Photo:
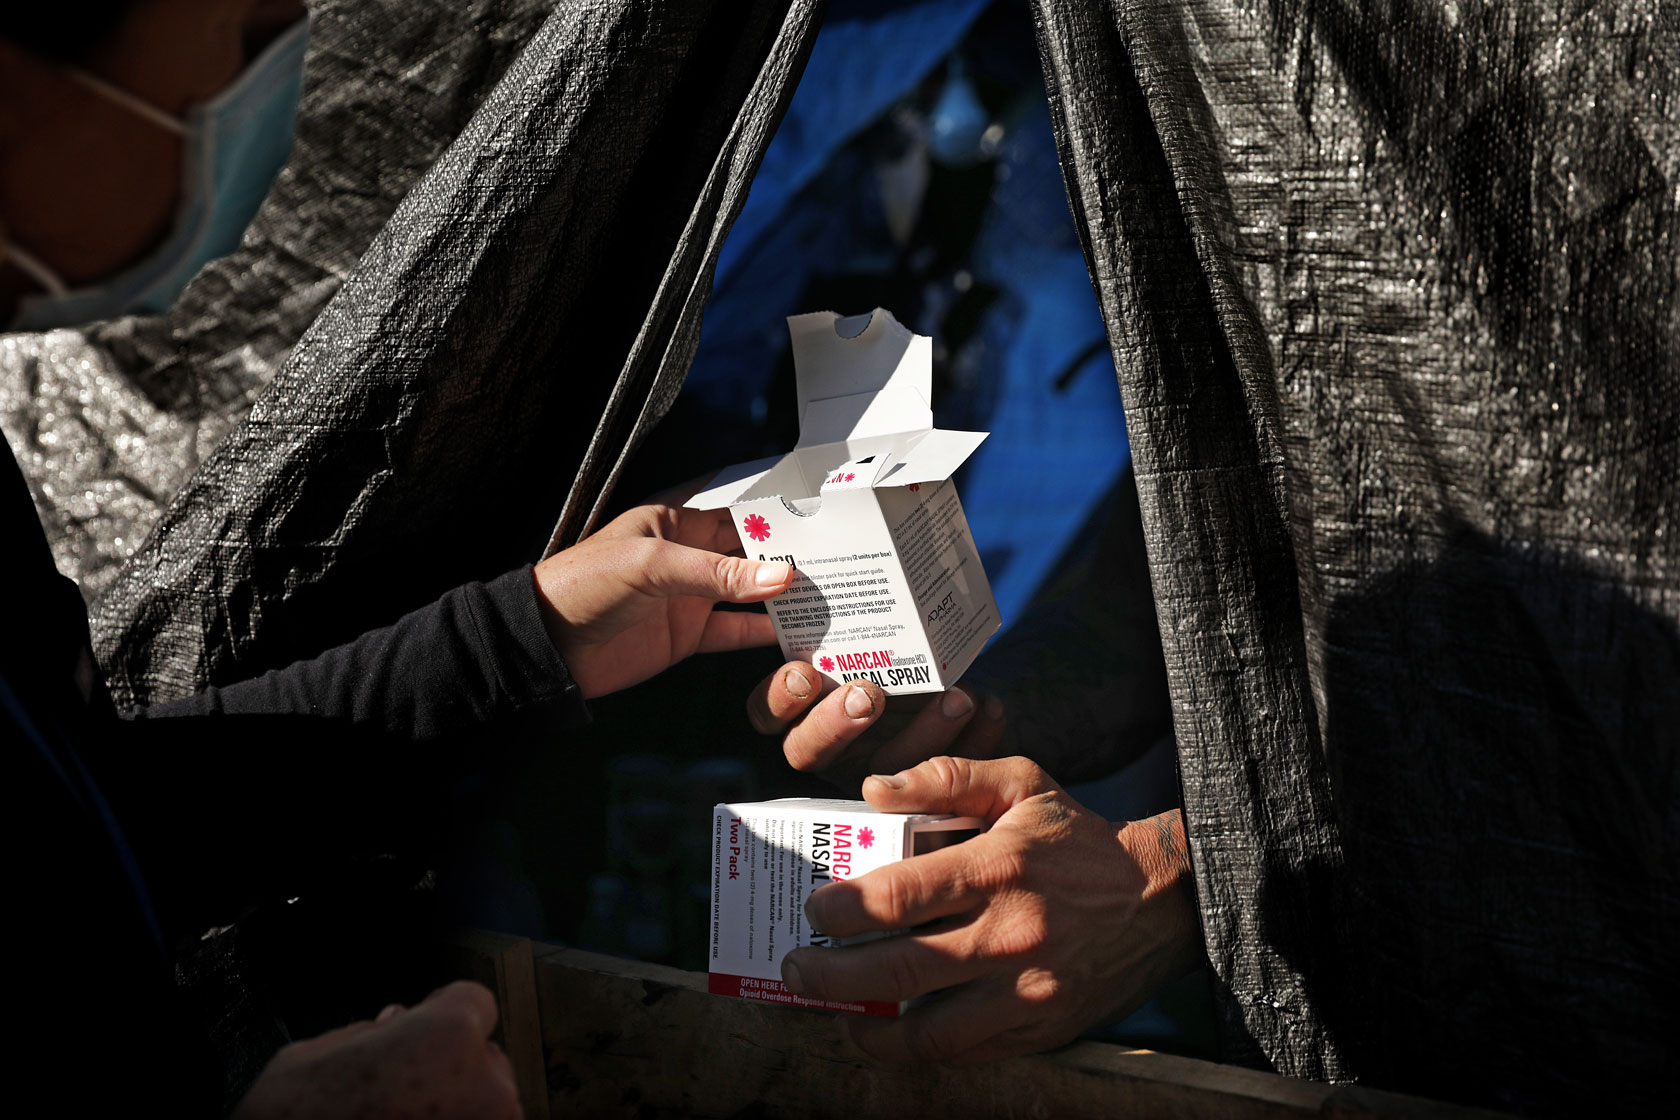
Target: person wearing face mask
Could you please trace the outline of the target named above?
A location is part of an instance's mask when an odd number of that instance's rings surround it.
[[[130,118],[129,129],[152,130],[154,141],[180,150],[179,185],[166,228],[153,243],[111,275],[73,283],[55,266],[13,239],[6,246],[6,261],[41,289],[19,298],[10,324],[13,329],[40,330],[109,318],[129,312],[155,313],[166,310],[203,265],[235,248],[289,153],[303,71],[309,21],[300,17],[274,37],[225,88],[179,115],[77,65],[65,65],[56,76],[79,87],[83,97],[92,96]]]
[[[309,25],[298,0],[151,0],[132,4],[101,2],[8,14],[7,40],[0,43],[0,138],[0,321],[12,329],[38,330],[167,309],[203,264],[234,249],[290,151]]]
[[[219,1113],[224,1089],[199,1024],[171,987],[172,951],[253,889],[296,884],[334,854],[425,841],[455,777],[475,763],[451,750],[462,733],[502,720],[583,720],[587,699],[633,685],[692,653],[773,643],[768,616],[712,608],[772,598],[792,582],[789,565],[741,559],[726,518],[682,509],[678,499],[641,506],[542,564],[454,590],[436,603],[309,661],[149,710],[117,713],[92,659],[84,604],[74,584],[58,574],[23,478],[10,451],[0,459],[0,538],[8,557],[6,624],[0,632],[0,761],[4,761],[14,1018],[24,1037],[11,1047],[14,1082],[48,1089],[54,1113],[99,1114],[144,1103],[180,1116]],[[300,4],[245,0],[70,0],[0,13],[0,320],[42,327],[165,307],[203,262],[235,245],[286,153],[307,27]],[[477,985],[451,985],[416,1005],[285,1047],[235,1110],[240,1117],[365,1115],[516,1116],[519,1110],[508,1062],[487,1038],[495,1023],[494,999]]]

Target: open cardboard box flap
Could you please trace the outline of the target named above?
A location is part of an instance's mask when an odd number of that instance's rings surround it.
[[[878,308],[866,315],[843,317],[828,311],[789,317],[800,411],[800,438],[793,452],[724,469],[710,487],[685,503],[691,508],[710,509],[764,497],[811,498],[837,485],[882,487],[944,481],[970,456],[989,433],[933,429],[931,405],[931,339],[911,333],[888,312]]]

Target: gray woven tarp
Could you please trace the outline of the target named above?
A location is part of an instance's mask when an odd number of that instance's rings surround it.
[[[1360,1079],[1439,1096],[1546,1112],[1641,1111],[1673,1098],[1680,942],[1680,474],[1680,306],[1675,299],[1680,217],[1680,9],[1657,1],[1532,3],[1527,0],[1039,0],[1035,16],[1070,197],[1107,322],[1125,403],[1172,696],[1193,862],[1230,1056],[1297,1075]]]
[[[194,472],[94,609],[95,644],[118,700],[147,703],[279,665],[384,622],[466,579],[492,575],[577,536],[591,523],[624,455],[670,404],[693,352],[713,260],[806,58],[821,6],[818,0],[653,4],[639,0],[600,0],[555,8],[458,137],[413,188],[248,413]],[[341,78],[353,88],[424,81],[431,71],[472,63],[482,74],[530,16],[530,5],[479,6],[451,40],[413,56],[414,38],[378,39],[382,21],[401,29],[404,15],[370,4],[348,14]],[[357,151],[360,138],[408,128],[405,98],[331,115],[307,173],[289,169],[270,204],[346,194],[337,167],[379,166],[379,154]],[[203,319],[178,314],[158,344],[183,348],[198,329],[233,343],[206,310],[247,277],[227,274],[238,264],[203,275],[188,294]],[[311,300],[313,291],[269,246],[256,258],[287,273],[254,289],[271,298]],[[187,357],[185,386],[227,382]],[[256,333],[259,359],[285,344]],[[301,227],[338,243],[311,223],[333,217],[305,212]],[[314,79],[311,96],[334,97]]]

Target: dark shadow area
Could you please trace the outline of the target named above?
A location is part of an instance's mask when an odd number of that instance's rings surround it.
[[[985,650],[964,679],[972,686],[1003,696],[1011,725],[1006,748],[1032,758],[1063,784],[1100,781],[1136,761],[1172,729],[1172,716],[1134,474],[1126,469],[1082,524],[1021,616]]]
[[[124,722],[86,760],[103,788],[122,792],[114,809],[144,874],[186,1007],[203,1021],[231,1107],[280,1045],[375,1015],[390,1002],[412,1005],[457,974],[450,947],[457,926],[517,899],[517,882],[483,880],[483,837],[496,835],[508,789],[527,764],[533,742],[553,752],[556,730],[534,718],[509,719],[469,736],[422,743],[382,737],[352,723],[307,716],[221,716]]]
[[[836,788],[823,779],[789,769],[777,738],[760,736],[746,720],[745,699],[760,679],[782,663],[780,651],[773,648],[689,659],[639,687],[592,702],[594,722],[527,756],[501,806],[516,839],[512,867],[527,877],[541,903],[543,930],[510,930],[692,970],[705,968],[710,870],[710,819],[715,803],[804,795],[836,796]]]
[[[1381,1087],[1528,1113],[1657,1115],[1676,1101],[1672,1041],[1680,984],[1680,638],[1675,629],[1579,560],[1502,543],[1467,528],[1449,539],[1434,563],[1392,571],[1329,606],[1324,669],[1325,741],[1346,866],[1274,872],[1265,885],[1262,914],[1333,897],[1340,921],[1322,926],[1319,945],[1277,939],[1278,948],[1303,970],[1314,998],[1364,1080]],[[1333,968],[1306,967],[1303,961],[1337,961]]]

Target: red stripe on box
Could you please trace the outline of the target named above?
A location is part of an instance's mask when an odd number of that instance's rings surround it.
[[[858,1013],[877,1017],[894,1018],[900,1016],[900,1005],[894,1002],[876,1001],[848,1002],[811,999],[793,995],[780,980],[754,978],[709,972],[708,991],[714,994],[821,1010]]]

